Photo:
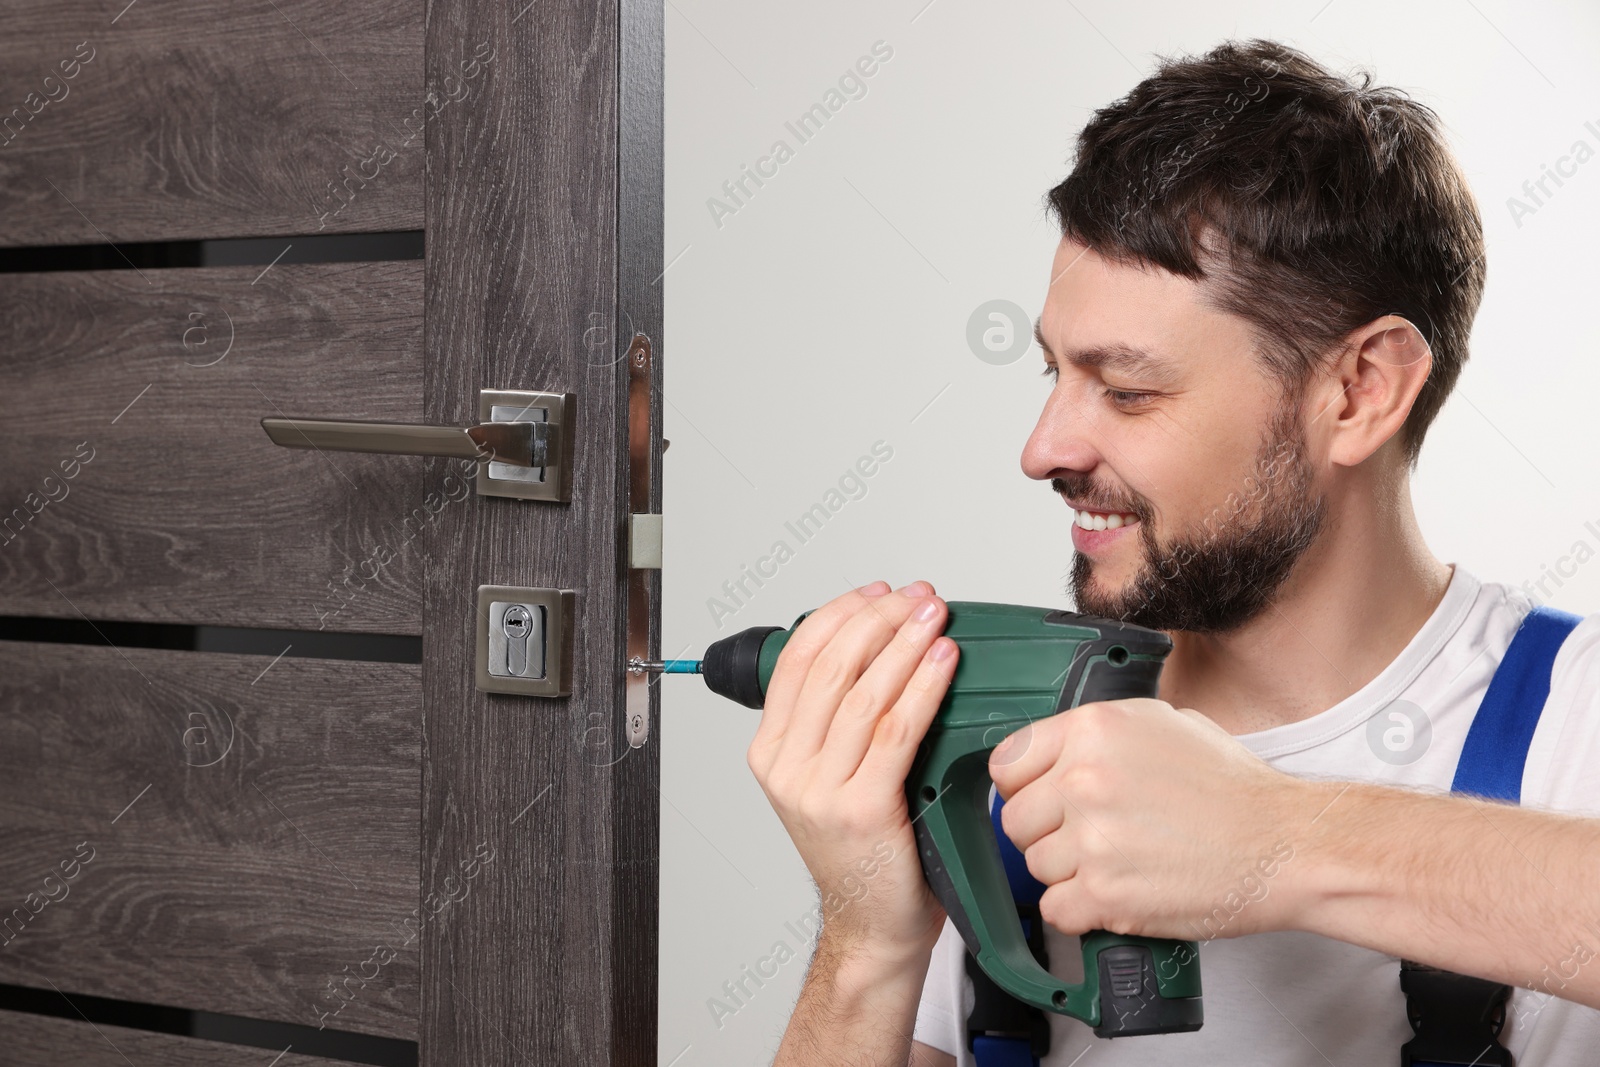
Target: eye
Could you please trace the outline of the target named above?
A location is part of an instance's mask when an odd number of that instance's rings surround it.
[[[1052,363],[1047,363],[1042,371],[1042,375],[1048,377],[1053,381],[1058,379],[1059,372],[1057,366]]]
[[[1120,407],[1130,407],[1144,402],[1150,399],[1154,394],[1146,392],[1119,390],[1107,388],[1104,393],[1112,402]]]

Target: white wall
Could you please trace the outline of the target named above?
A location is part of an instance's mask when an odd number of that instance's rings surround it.
[[[1600,553],[1597,315],[1600,159],[1590,161],[1535,213],[1515,223],[1506,201],[1581,138],[1600,151],[1600,8],[1584,0],[1521,5],[1507,0],[1157,3],[919,0],[757,5],[721,0],[667,2],[665,365],[667,417],[664,653],[696,654],[711,640],[752,624],[782,624],[855,583],[930,578],[944,596],[1063,606],[1071,552],[1066,508],[1018,469],[1019,452],[1047,392],[1036,349],[1006,367],[980,362],[964,339],[972,310],[997,298],[1038,314],[1058,233],[1041,208],[1043,193],[1067,173],[1073,137],[1091,111],[1122,95],[1151,70],[1153,55],[1204,51],[1226,37],[1276,37],[1341,70],[1359,63],[1438,109],[1478,196],[1488,235],[1489,284],[1463,380],[1429,435],[1414,491],[1435,552],[1492,581],[1536,580],[1581,541]],[[798,991],[810,950],[796,929],[817,903],[807,873],[744,761],[759,715],[710,696],[696,679],[664,678],[663,751],[660,1063],[681,1066],[770,1063]],[[814,538],[803,544],[784,525],[819,501],[878,440],[894,452]],[[881,40],[893,53],[807,144],[786,128]],[[735,213],[715,220],[706,202],[782,138],[795,152]],[[798,954],[731,1016],[715,1021],[707,1002],[782,941]],[[735,613],[716,621],[708,601],[782,539],[795,554]],[[1600,610],[1600,563],[1590,562],[1549,589],[1548,603],[1580,612]]]

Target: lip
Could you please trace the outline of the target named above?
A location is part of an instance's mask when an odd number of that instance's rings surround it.
[[[1124,535],[1128,534],[1138,526],[1137,522],[1114,529],[1098,530],[1085,530],[1074,522],[1072,526],[1072,541],[1076,550],[1086,555],[1092,556],[1102,553],[1117,543]]]

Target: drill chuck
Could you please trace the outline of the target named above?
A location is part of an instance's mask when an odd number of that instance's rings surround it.
[[[717,694],[751,709],[761,709],[764,704],[764,689],[760,675],[760,651],[770,634],[781,631],[784,627],[766,626],[750,628],[716,642],[708,647],[702,660],[701,671],[707,687]]]

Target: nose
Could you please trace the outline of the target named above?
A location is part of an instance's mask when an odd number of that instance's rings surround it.
[[[1068,393],[1065,387],[1058,385],[1051,393],[1021,454],[1021,467],[1026,476],[1035,480],[1048,480],[1063,470],[1085,473],[1093,469],[1101,459],[1092,426],[1083,408]]]

